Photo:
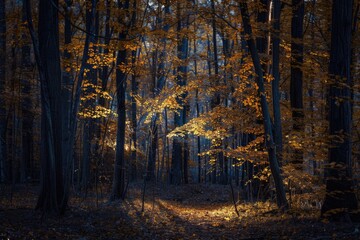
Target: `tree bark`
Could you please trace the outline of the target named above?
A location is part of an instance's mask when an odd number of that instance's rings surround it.
[[[125,163],[124,147],[125,141],[125,133],[126,111],[125,101],[126,87],[126,79],[128,74],[118,67],[126,63],[127,53],[127,49],[120,49],[117,54],[116,69],[116,82],[117,104],[117,109],[118,119],[117,128],[116,151],[116,157],[114,165],[114,175],[112,189],[110,199],[112,201],[118,199],[124,199],[125,195]],[[129,0],[126,0],[124,3],[120,0],[118,0],[118,6],[120,10],[127,11],[129,8]],[[119,41],[127,39],[127,31],[125,27],[119,34]],[[119,22],[122,26],[126,25],[123,18],[120,16]]]
[[[359,219],[357,211],[358,204],[354,190],[354,186],[351,169],[352,165],[351,135],[352,123],[351,85],[351,72],[350,68],[351,56],[351,40],[352,36],[351,32],[352,20],[353,0],[333,0],[331,34],[331,45],[329,69],[330,81],[330,85],[328,94],[329,114],[329,130],[331,139],[328,156],[329,167],[326,182],[326,196],[321,211],[321,216],[335,221],[342,220],[347,220],[349,216],[358,221]]]
[[[86,195],[87,190],[90,183],[90,167],[93,156],[93,153],[97,152],[99,141],[94,139],[99,127],[99,122],[91,116],[89,117],[85,117],[84,121],[83,130],[83,154],[82,158],[81,179],[81,187],[85,194]],[[92,30],[93,35],[90,36],[90,49],[93,53],[93,58],[97,53],[97,49],[96,45],[98,40],[97,38],[99,26],[98,22],[99,18],[97,8],[97,0],[92,0],[87,7],[86,14],[86,25],[88,26],[88,30]],[[87,70],[85,73],[86,79],[92,86],[87,88],[84,94],[85,99],[87,95],[91,95],[96,94],[94,87],[97,86],[98,70],[91,64],[87,63],[85,67]],[[84,105],[85,111],[89,111],[93,112],[95,108],[95,100],[92,98],[85,100]]]
[[[303,167],[303,152],[301,144],[302,140],[302,136],[301,136],[304,132],[304,122],[303,99],[303,73],[302,69],[303,61],[303,30],[304,8],[304,0],[292,0],[292,10],[291,33],[291,70],[290,93],[290,102],[292,111],[293,125],[293,129],[297,137],[298,145],[294,150],[293,154],[293,158],[291,161],[294,165],[296,169],[301,170]]]
[[[212,32],[213,48],[214,73],[215,74],[213,79],[212,86],[216,88],[216,87],[220,85],[219,76],[219,66],[217,36],[216,20],[215,13],[216,15],[215,8],[215,1],[211,0],[211,10],[213,15],[211,21]],[[225,178],[223,166],[224,164],[224,159],[223,152],[219,151],[214,158],[213,178],[212,183],[216,183],[218,179],[218,183],[225,184]],[[221,101],[220,94],[217,90],[214,95],[211,99],[211,109],[213,109],[220,105]],[[212,143],[216,143],[210,147],[213,149],[220,149],[222,146],[222,139],[214,139]],[[219,116],[214,120],[215,124],[214,128],[218,128],[221,120]],[[216,173],[218,168],[219,176],[217,180],[218,173]]]
[[[21,50],[21,57],[22,61],[21,64],[23,73],[22,74],[23,78],[21,83],[22,97],[21,102],[22,122],[21,127],[22,125],[22,141],[21,139],[22,145],[21,168],[20,181],[25,182],[29,176],[29,169],[33,160],[33,117],[32,108],[33,108],[31,92],[32,92],[30,74],[32,69],[31,52],[31,46],[29,40],[24,33],[23,38],[25,42]],[[22,9],[22,18],[25,23],[26,20],[26,11],[25,4],[23,4]]]
[[[63,200],[64,192],[62,165],[62,138],[61,105],[61,72],[60,65],[59,42],[58,15],[57,10],[58,4],[57,0],[50,2],[46,0],[40,0],[39,5],[39,16],[38,39],[35,33],[32,23],[31,14],[31,5],[29,0],[26,0],[26,11],[30,33],[33,41],[35,56],[38,67],[40,77],[41,93],[41,163],[41,188],[36,208],[40,210],[45,214],[62,214],[66,209],[60,204]]]
[[[5,6],[6,0],[0,0],[0,182],[5,182],[8,178],[6,175],[6,161],[7,157],[6,148],[7,150],[6,141],[6,128],[7,122],[6,117],[6,113],[4,93],[6,80],[6,17]]]
[[[273,53],[273,64],[272,62],[273,70],[273,76],[274,78],[272,82],[272,98],[273,104],[274,126],[274,141],[276,145],[277,155],[278,161],[281,167],[282,161],[282,150],[283,146],[282,141],[282,127],[281,120],[280,97],[279,87],[280,79],[280,67],[279,69],[280,61],[280,24],[281,8],[281,4],[280,0],[273,0],[274,15],[272,40],[273,44],[272,55]]]
[[[136,96],[138,93],[138,85],[137,81],[136,76],[137,75],[133,74],[131,80],[131,126],[132,130],[131,137],[131,179],[134,180],[137,178],[137,109]],[[132,64],[135,64],[136,61],[137,51],[132,51]]]
[[[183,179],[186,184],[187,180],[186,171],[182,166],[187,166],[186,162],[187,158],[186,154],[188,154],[186,147],[187,147],[186,140],[179,137],[174,137],[173,142],[172,158],[171,169],[171,175],[170,180],[171,184],[179,185]],[[178,57],[182,62],[177,68],[177,74],[176,79],[177,83],[180,87],[184,87],[186,84],[188,71],[188,67],[185,62],[188,57],[188,49],[189,45],[187,36],[183,36],[179,33],[183,28],[188,26],[188,21],[184,22],[181,18],[181,13],[180,2],[178,2],[177,11],[177,16],[178,24],[177,28],[178,34],[177,53]],[[176,100],[182,105],[182,107],[177,114],[175,111],[174,121],[175,127],[183,126],[186,122],[186,107],[183,100],[186,96],[185,92],[181,97]]]
[[[240,0],[240,9],[242,17],[243,22],[243,26],[245,34],[249,36],[247,42],[256,73],[256,81],[258,88],[258,94],[260,98],[260,102],[262,111],[264,126],[264,135],[266,146],[268,151],[270,167],[275,184],[277,199],[277,204],[279,208],[286,209],[288,208],[288,203],[285,195],[285,191],[283,183],[279,165],[277,160],[275,143],[274,143],[272,131],[271,120],[267,102],[264,84],[263,74],[260,60],[255,43],[252,34],[252,29],[250,23],[250,18],[247,5],[246,0]]]

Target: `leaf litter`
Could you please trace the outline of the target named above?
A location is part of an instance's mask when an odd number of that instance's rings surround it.
[[[40,213],[34,210],[37,193],[37,187],[29,186],[20,186],[16,188],[11,199],[2,194],[0,196],[0,239],[77,239],[81,240],[96,239],[252,239],[360,239],[359,226],[351,223],[327,223],[319,221],[319,210],[315,208],[307,211],[293,207],[289,212],[283,213],[278,211],[274,202],[265,202],[249,203],[239,200],[237,206],[241,217],[236,216],[232,202],[229,186],[223,185],[191,184],[179,186],[161,186],[154,184],[149,184],[146,191],[144,209],[141,213],[141,203],[142,188],[141,183],[134,183],[129,186],[126,200],[111,202],[107,202],[107,195],[99,196],[89,192],[86,198],[80,195],[72,197],[69,210],[61,217],[42,217]]]

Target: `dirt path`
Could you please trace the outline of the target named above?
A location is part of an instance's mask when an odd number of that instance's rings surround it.
[[[360,239],[359,226],[352,224],[328,224],[317,221],[317,212],[293,211],[285,214],[276,212],[276,207],[272,203],[242,204],[238,205],[240,217],[236,216],[229,194],[229,189],[224,186],[191,185],[165,189],[157,186],[149,187],[146,196],[145,211],[141,213],[141,189],[140,185],[133,185],[129,190],[127,201],[108,203],[105,197],[100,199],[97,207],[94,195],[89,194],[89,198],[85,199],[74,197],[71,201],[70,208],[64,217],[42,219],[39,213],[33,210],[36,200],[36,191],[29,192],[27,188],[17,191],[11,203],[8,198],[0,198],[0,239],[106,239],[227,239]]]

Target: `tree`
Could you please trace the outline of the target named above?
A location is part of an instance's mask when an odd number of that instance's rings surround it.
[[[132,130],[131,137],[131,179],[134,180],[137,178],[137,109],[136,96],[138,93],[138,85],[136,73],[134,72],[131,77],[131,126]],[[133,28],[136,23],[137,19],[137,1],[135,0],[133,2],[133,7],[132,20],[131,20],[133,27],[132,25]],[[133,67],[135,66],[138,55],[139,49],[138,49],[131,51],[131,58]],[[106,30],[109,31],[108,28],[108,24]]]
[[[126,108],[125,104],[126,82],[127,74],[124,69],[121,68],[121,66],[126,64],[127,55],[127,51],[123,45],[119,51],[118,49],[116,64],[116,83],[117,105],[117,112],[118,116],[116,146],[116,156],[114,166],[114,175],[112,189],[110,197],[110,200],[123,199],[125,196],[125,153],[124,155],[125,136]],[[122,28],[119,33],[118,38],[121,44],[127,37],[127,32],[126,23],[123,16],[119,16],[118,22]],[[124,1],[118,0],[118,8],[124,12],[129,9],[129,0]]]
[[[97,128],[94,117],[95,103],[96,99],[94,100],[92,96],[95,94],[95,87],[97,86],[98,70],[94,65],[96,64],[94,60],[94,64],[90,64],[89,62],[86,62],[85,69],[85,80],[91,85],[83,91],[84,99],[87,96],[91,96],[83,102],[84,108],[89,108],[85,111],[90,110],[90,115],[84,118],[83,129],[83,152],[81,175],[81,187],[87,194],[87,189],[89,184],[90,172],[90,166],[92,157],[95,134],[98,130],[92,131]],[[96,7],[98,2],[97,0],[91,0],[90,7],[86,9],[86,25],[91,32],[92,33],[89,38],[91,49],[93,59],[94,58],[97,50],[96,46],[97,42],[98,29],[99,28],[98,23],[98,12]]]
[[[351,217],[355,217],[358,204],[353,188],[352,169],[352,151],[351,147],[352,119],[351,88],[352,82],[350,66],[351,58],[351,40],[352,36],[351,32],[353,7],[353,0],[333,0],[332,13],[331,38],[331,44],[329,70],[330,83],[328,93],[329,121],[330,144],[329,148],[328,161],[329,167],[326,182],[326,196],[321,211],[322,216],[334,220],[345,220]]]
[[[6,173],[5,168],[7,156],[6,153],[6,125],[7,127],[6,120],[6,113],[4,93],[5,88],[6,76],[6,14],[5,10],[6,0],[0,0],[0,182],[4,182],[6,179]]]
[[[21,128],[22,138],[21,142],[22,144],[22,154],[20,162],[20,181],[25,182],[29,176],[28,170],[28,166],[32,163],[34,159],[33,152],[33,112],[32,113],[33,105],[32,100],[33,98],[31,94],[32,93],[31,74],[32,65],[31,52],[31,46],[27,35],[23,32],[23,38],[24,42],[21,51],[21,65],[23,72],[23,76],[21,84],[22,94],[21,104],[22,120]],[[26,23],[26,7],[23,3],[22,10],[22,20]]]
[[[215,89],[220,85],[219,74],[218,46],[217,41],[217,35],[215,9],[215,4],[214,0],[211,0],[211,10],[212,14],[211,23],[212,30],[213,50],[214,76],[211,84]],[[214,154],[216,156],[212,156],[215,160],[213,164],[212,175],[212,183],[216,183],[217,177],[217,164],[219,167],[219,179],[221,184],[226,183],[226,179],[224,175],[223,162],[223,154],[220,150],[218,153]],[[214,95],[211,99],[211,110],[219,106],[221,102],[220,93],[217,91],[215,91]],[[212,149],[220,149],[223,141],[219,138],[212,140]],[[219,127],[220,117],[219,115],[216,120],[214,118],[214,128]]]
[[[177,46],[177,56],[181,63],[177,68],[177,72],[176,79],[177,83],[180,87],[184,87],[187,81],[188,67],[186,61],[188,57],[189,40],[186,34],[184,34],[184,28],[188,28],[188,17],[182,20],[181,9],[181,3],[179,0],[177,3],[177,34],[178,39]],[[173,141],[172,158],[171,166],[170,183],[176,185],[181,183],[182,177],[181,171],[182,167],[181,165],[183,164],[183,169],[184,173],[183,177],[184,182],[187,183],[187,169],[188,153],[186,140],[181,140],[180,137],[174,137]],[[175,114],[174,118],[174,122],[176,127],[180,127],[186,123],[186,118],[187,108],[185,105],[184,100],[186,96],[186,93],[183,93],[177,100],[182,107]]]
[[[301,136],[304,132],[304,122],[303,99],[303,72],[302,68],[303,62],[303,30],[304,8],[304,0],[292,0],[292,9],[291,32],[291,70],[290,93],[290,100],[292,112],[293,122],[293,129],[297,137],[297,141],[301,141],[302,137]],[[296,169],[302,169],[303,159],[303,150],[300,144],[294,151],[293,159],[291,161],[295,166]]]
[[[272,82],[272,92],[274,123],[274,140],[276,144],[277,153],[277,157],[280,165],[281,164],[283,144],[282,141],[282,129],[281,120],[280,97],[279,89],[280,77],[280,24],[281,8],[281,4],[280,0],[273,0],[273,7],[274,11],[273,22],[272,45],[273,46],[272,50],[272,54],[273,60],[272,59],[273,73],[274,78]]]
[[[274,179],[276,190],[277,203],[279,208],[288,209],[288,203],[286,197],[279,165],[276,154],[276,147],[273,138],[270,115],[268,107],[264,85],[263,73],[258,52],[252,34],[252,28],[250,24],[250,16],[248,12],[248,8],[246,0],[240,0],[240,8],[242,19],[243,27],[245,34],[249,37],[246,39],[257,76],[256,77],[256,81],[258,88],[258,93],[260,100],[261,107],[264,125],[264,136],[268,154],[271,172]]]
[[[164,35],[160,37],[159,42],[160,40],[159,49],[156,47],[153,51],[153,59],[152,63],[155,65],[152,68],[153,70],[151,74],[153,79],[153,89],[152,94],[154,98],[158,98],[161,92],[166,85],[167,74],[166,73],[166,58],[168,43],[167,45],[168,38],[166,35],[169,31],[170,27],[170,23],[169,18],[171,11],[170,5],[170,1],[166,0],[164,3],[164,11],[163,16],[157,16],[157,22],[158,28],[162,30]],[[149,135],[150,133],[150,143],[148,157],[147,180],[151,180],[155,177],[156,155],[159,139],[159,124],[158,124],[160,113],[157,111],[151,119]],[[161,2],[158,2],[158,8],[160,11],[163,6]],[[161,52],[158,54],[159,50]],[[166,141],[165,139],[164,145]],[[163,158],[164,160],[164,153]]]
[[[40,210],[45,214],[63,214],[67,206],[63,204],[64,200],[64,190],[62,158],[62,147],[61,96],[61,73],[60,62],[58,12],[57,13],[58,4],[57,0],[51,1],[39,0],[39,17],[38,36],[35,35],[35,31],[32,25],[30,0],[26,0],[27,17],[31,36],[33,41],[35,55],[39,73],[41,89],[41,188],[36,208]]]

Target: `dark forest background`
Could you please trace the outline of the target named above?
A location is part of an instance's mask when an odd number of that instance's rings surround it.
[[[317,212],[321,218],[333,221],[359,221],[358,207],[360,150],[359,73],[360,68],[359,25],[359,0],[238,0],[117,0],[58,0],[20,1],[0,0],[0,183],[3,201],[12,197],[18,186],[30,186],[38,190],[34,207],[46,216],[64,215],[75,198],[90,198],[125,201],[132,189],[139,188],[143,211],[146,197],[154,185],[164,189],[190,189],[198,184],[201,191],[211,185],[231,189],[230,201],[238,213],[239,203],[276,203],[277,211],[286,212],[305,206]]]

